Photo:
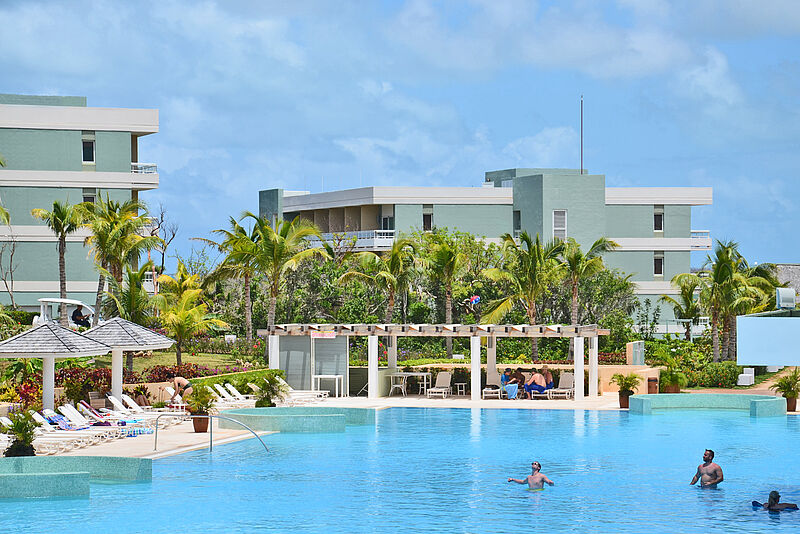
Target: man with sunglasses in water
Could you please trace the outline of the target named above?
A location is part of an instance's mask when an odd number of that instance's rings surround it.
[[[541,470],[541,465],[537,460],[532,463],[532,474],[523,479],[508,478],[507,482],[515,482],[519,484],[528,484],[530,490],[543,490],[545,482],[552,487],[555,483],[540,472]]]

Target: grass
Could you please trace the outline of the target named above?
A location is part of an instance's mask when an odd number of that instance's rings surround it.
[[[235,359],[229,355],[223,354],[218,354],[198,353],[193,355],[190,353],[182,353],[182,363],[194,363],[211,367],[218,367],[228,365],[235,365]],[[155,351],[152,357],[137,357],[133,359],[133,367],[134,371],[140,373],[146,368],[161,365],[172,366],[176,364],[176,353],[173,351]],[[111,367],[111,354],[105,356],[95,357],[95,367]],[[127,358],[123,358],[124,363]]]

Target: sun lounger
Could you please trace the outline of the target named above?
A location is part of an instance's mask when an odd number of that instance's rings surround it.
[[[546,391],[547,398],[552,399],[559,397],[567,399],[574,397],[575,386],[574,381],[574,374],[569,372],[564,372],[560,374],[558,387],[547,390]]]
[[[300,397],[307,396],[318,398],[326,398],[329,396],[329,392],[325,390],[300,390],[292,388],[284,379],[279,376],[275,377],[281,385],[288,390],[289,395],[296,397]]]
[[[37,434],[34,440],[34,447],[37,451],[41,448],[45,454],[53,454],[87,446],[93,443],[89,437],[85,436],[46,435],[37,429]],[[8,417],[0,417],[0,424],[5,430],[9,430],[13,423]],[[9,435],[9,445],[13,438]]]
[[[225,403],[239,407],[253,407],[256,400],[238,399],[233,396],[219,383],[215,383],[213,386],[216,390],[220,397]]]
[[[496,372],[487,372],[487,381],[486,386],[482,391],[482,399],[493,397],[500,399],[507,396],[506,391],[502,388],[499,374]]]
[[[224,387],[226,388],[235,399],[242,401],[255,401],[257,396],[253,395],[246,395],[242,394],[230,383],[226,383]]]
[[[62,430],[50,424],[45,417],[32,410],[30,412],[35,421],[40,424],[39,430],[43,436],[49,436],[86,441],[86,445],[91,445],[103,441],[109,441],[123,436],[120,432],[115,430],[111,430],[110,427],[91,427],[80,430]]]
[[[451,382],[452,376],[450,372],[442,371],[437,376],[435,385],[427,390],[427,397],[430,398],[439,394],[443,399],[451,394]]]

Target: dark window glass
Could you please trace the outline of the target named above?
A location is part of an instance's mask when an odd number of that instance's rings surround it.
[[[513,229],[516,230],[520,230],[521,228],[521,212],[518,210],[514,210],[513,213]]]
[[[664,215],[661,213],[658,213],[654,214],[654,230],[657,231],[663,231],[663,219]]]
[[[83,162],[95,162],[94,147],[94,141],[83,141]]]
[[[432,214],[423,214],[423,231],[431,231],[433,226],[432,221],[433,217]]]
[[[663,275],[663,264],[664,260],[663,257],[655,257],[654,260],[654,275]]]

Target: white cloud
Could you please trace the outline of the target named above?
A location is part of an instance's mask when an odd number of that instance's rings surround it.
[[[508,167],[579,167],[574,163],[579,163],[579,136],[573,128],[565,127],[556,127],[554,128],[546,128],[535,135],[514,140],[503,148],[502,154],[508,157],[509,161]]]
[[[713,108],[740,105],[744,99],[741,89],[732,79],[729,71],[727,58],[720,52],[712,47],[708,47],[705,52],[705,63],[695,66],[680,73],[678,77],[677,91],[684,95],[695,99],[709,102]]]

